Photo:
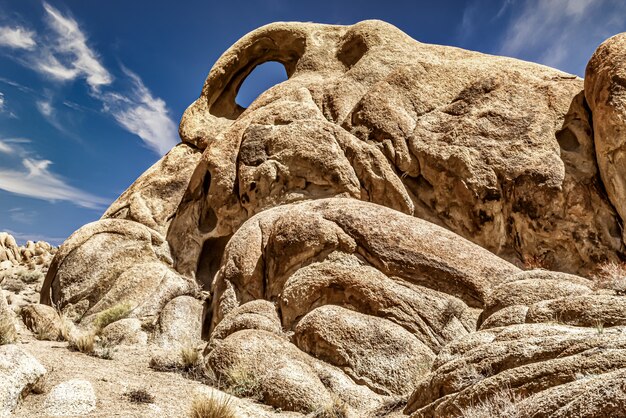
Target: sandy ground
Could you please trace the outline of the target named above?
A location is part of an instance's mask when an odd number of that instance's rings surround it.
[[[66,342],[39,341],[28,331],[23,328],[20,332],[20,345],[41,362],[48,371],[45,381],[43,394],[28,394],[14,412],[16,417],[45,417],[44,404],[48,393],[55,385],[73,379],[85,379],[93,385],[97,399],[97,408],[86,416],[93,417],[188,417],[194,395],[197,391],[208,392],[215,390],[216,396],[228,396],[201,383],[184,377],[177,372],[158,372],[149,368],[150,357],[160,349],[153,346],[117,346],[112,360],[106,360],[69,350]],[[244,399],[232,398],[231,402],[240,417],[302,417],[298,414],[278,413],[267,407]],[[131,403],[125,395],[129,389],[145,388],[154,398],[154,403],[150,404]]]

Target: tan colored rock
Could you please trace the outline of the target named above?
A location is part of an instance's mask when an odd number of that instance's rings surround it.
[[[157,334],[155,338],[158,343],[163,346],[181,346],[188,345],[195,346],[201,343],[204,307],[202,301],[190,296],[178,296],[169,301],[162,309],[159,317]]]
[[[76,317],[91,321],[98,312],[122,303],[129,303],[133,310],[131,315],[138,318],[157,318],[164,306],[174,297],[191,293],[197,289],[195,285],[175,272],[171,267],[171,260],[167,243],[159,233],[133,221],[114,219],[105,219],[87,225],[76,232],[61,246],[52,263],[41,292],[41,301],[45,304],[53,303],[62,310],[71,308],[76,312]]]
[[[326,399],[317,387],[316,378],[300,363],[338,367],[341,381],[354,392],[351,405],[359,409],[375,407],[363,397],[370,394],[356,391],[355,386],[364,386],[373,392],[391,397],[409,394],[419,377],[426,373],[436,353],[448,342],[475,329],[477,318],[475,307],[482,306],[490,288],[519,272],[517,268],[487,251],[438,226],[385,207],[353,199],[333,198],[282,206],[267,210],[251,218],[229,240],[214,284],[212,315],[212,339],[206,350],[207,361],[219,376],[226,373],[221,362],[243,362],[250,367],[262,354],[252,349],[259,343],[267,352],[286,350],[285,361],[272,367],[272,381],[297,387],[298,398],[305,403],[296,403],[291,394],[268,388],[264,401],[274,406],[305,412],[314,406],[306,399]],[[299,370],[298,382],[292,380],[295,368]],[[231,357],[236,350],[238,359],[225,360]],[[278,301],[278,310],[272,303]]]
[[[89,381],[81,379],[73,379],[56,385],[47,396],[44,405],[44,412],[49,416],[86,416],[95,410],[97,399],[93,386]]]
[[[193,147],[185,144],[179,144],[145,172],[107,209],[102,218],[106,219],[111,218],[132,220],[155,230],[164,235],[167,231],[170,222],[175,213],[192,174],[200,158],[200,152]]]
[[[146,345],[148,340],[148,334],[142,329],[142,325],[141,321],[135,318],[124,318],[108,325],[101,331],[101,338],[113,345]]]
[[[12,344],[7,345],[0,345],[0,417],[7,417],[12,416],[12,412],[16,407],[21,397],[22,393],[28,390],[33,385],[46,373],[46,369],[31,355],[18,345]]]
[[[431,373],[419,382],[405,410],[411,417],[445,417],[462,415],[463,410],[507,388],[522,399],[517,408],[523,411],[523,416],[578,416],[575,411],[586,411],[582,416],[589,417],[604,416],[603,412],[624,408],[623,385],[616,376],[622,376],[626,363],[626,337],[622,328],[615,328],[599,333],[595,328],[579,328],[550,324],[526,324],[481,331],[451,344],[438,355],[446,361],[435,361],[435,367]],[[612,400],[604,404],[598,400],[601,396],[592,391],[600,388],[604,391],[604,396]],[[586,395],[592,401],[586,405],[583,400]]]
[[[58,312],[51,306],[40,304],[31,304],[21,308],[20,313],[22,320],[28,329],[34,332],[38,332],[45,333],[49,338],[54,339],[59,338],[62,334],[65,324],[63,324]]]
[[[538,260],[546,268],[570,272],[586,272],[601,260],[614,259],[623,251],[618,217],[602,191],[581,79],[544,66],[447,47],[418,43],[391,25],[378,21],[365,21],[348,27],[298,23],[276,23],[259,28],[239,40],[217,61],[208,76],[200,98],[189,107],[181,120],[180,133],[183,141],[205,150],[167,235],[178,270],[188,276],[198,276],[198,262],[222,251],[225,240],[254,214],[271,207],[296,201],[334,197],[350,197],[376,203],[437,223],[511,261],[529,263]],[[239,86],[256,65],[271,60],[284,64],[290,79],[265,92],[245,110],[234,102]]]
[[[607,194],[623,221],[626,217],[626,178],[623,172],[623,168],[626,161],[626,138],[624,131],[626,124],[626,67],[626,32],[614,36],[602,43],[594,53],[587,66],[585,74],[585,96],[592,113],[593,119],[594,142],[598,165]]]

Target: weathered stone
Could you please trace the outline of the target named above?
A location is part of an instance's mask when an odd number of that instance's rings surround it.
[[[200,159],[200,152],[193,147],[185,144],[179,144],[145,172],[107,209],[102,218],[105,219],[112,218],[132,220],[155,230],[164,236],[175,213],[192,173]]]
[[[83,416],[87,415],[96,409],[96,396],[93,387],[89,381],[78,379],[73,379],[55,386],[47,396],[44,405],[44,412],[50,416]]]
[[[28,391],[30,387],[36,383],[47,371],[37,360],[18,345],[11,344],[9,345],[0,345],[0,417],[8,417],[16,407],[23,393]]]
[[[176,273],[171,267],[171,260],[167,244],[161,235],[141,224],[132,221],[115,219],[105,219],[87,225],[76,232],[61,246],[52,263],[41,292],[42,303],[47,304],[53,303],[63,310],[70,305],[75,309],[81,308],[82,312],[77,312],[79,318],[92,319],[94,315],[101,311],[121,303],[129,303],[133,309],[132,316],[140,318],[156,318],[167,303],[176,296],[191,293],[196,289],[195,284]]]
[[[142,325],[141,321],[135,318],[124,318],[108,325],[101,331],[101,337],[109,343],[115,345],[143,345],[147,344],[148,336],[146,332],[142,330]]]
[[[162,310],[159,317],[158,328],[156,340],[159,344],[164,346],[177,345],[190,345],[194,346],[201,342],[201,337],[204,307],[202,302],[195,298],[190,296],[178,296],[170,301]]]
[[[378,21],[364,21],[349,27],[295,23],[276,23],[255,30],[237,42],[217,61],[208,76],[200,98],[190,106],[181,120],[180,133],[183,141],[205,150],[167,235],[180,272],[193,277],[200,261],[212,252],[220,252],[219,238],[231,236],[250,216],[268,208],[295,201],[333,197],[350,197],[376,203],[437,223],[511,261],[522,263],[540,262],[546,268],[571,272],[585,272],[600,260],[613,259],[623,252],[618,217],[603,193],[595,157],[590,119],[584,101],[582,79],[543,66],[454,48],[418,43],[391,25]],[[237,89],[256,65],[271,60],[283,63],[290,79],[266,91],[245,110],[234,102]]]

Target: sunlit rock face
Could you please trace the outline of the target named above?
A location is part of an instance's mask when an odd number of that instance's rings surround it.
[[[328,197],[349,197],[383,205],[436,223],[515,263],[536,262],[547,268],[577,273],[606,258],[613,259],[622,252],[621,232],[615,211],[605,195],[595,159],[589,110],[584,103],[583,79],[531,63],[453,48],[419,43],[389,24],[367,20],[351,27],[293,23],[272,24],[254,31],[237,42],[218,60],[207,78],[201,97],[186,110],[180,128],[182,140],[205,150],[167,235],[179,270],[187,275],[199,274],[201,282],[211,281],[212,268],[198,268],[211,253],[220,253],[224,241],[255,213],[281,204]],[[234,103],[238,88],[254,67],[269,60],[284,63],[289,79],[264,93],[245,110]]]
[[[225,385],[248,385],[237,394],[252,397],[281,410],[305,414],[337,407],[346,416],[410,415],[416,417],[463,416],[465,411],[498,394],[529,416],[608,416],[626,407],[624,386],[626,306],[622,297],[626,284],[599,290],[595,281],[581,277],[623,257],[621,167],[611,144],[619,143],[623,128],[620,71],[624,50],[620,36],[602,45],[589,64],[587,86],[582,79],[540,65],[443,46],[421,44],[385,22],[365,21],[349,27],[302,23],[274,23],[251,32],[226,51],[210,71],[199,99],[187,109],[180,124],[181,143],[139,178],[96,222],[85,226],[70,237],[55,256],[42,291],[42,302],[71,312],[81,326],[88,326],[99,313],[123,301],[130,305],[130,321],[148,332],[148,343],[171,347],[203,337],[205,366]],[[260,95],[246,110],[235,103],[238,89],[254,68],[268,60],[283,63],[289,78]],[[605,283],[618,283],[619,273]]]

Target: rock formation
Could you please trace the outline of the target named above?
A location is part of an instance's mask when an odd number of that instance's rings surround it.
[[[181,142],[134,183],[98,220],[79,229],[60,247],[51,264],[41,292],[41,303],[54,306],[84,329],[96,326],[111,309],[127,305],[128,314],[101,330],[106,337],[125,344],[177,347],[204,340],[204,364],[216,381],[239,386],[238,396],[249,396],[279,410],[305,414],[338,408],[344,416],[456,417],[499,396],[524,416],[618,416],[626,406],[626,314],[623,221],[626,214],[623,164],[625,36],[620,34],[601,45],[589,63],[586,80],[540,65],[453,48],[419,43],[385,22],[366,21],[348,27],[305,23],[276,23],[257,29],[234,44],[213,66],[199,98],[185,112],[180,127]],[[274,60],[284,64],[290,79],[264,92],[245,110],[234,101],[240,85],[257,65]],[[7,262],[24,256],[8,238],[0,236]],[[45,309],[32,307],[23,311],[24,322],[43,321]]]

